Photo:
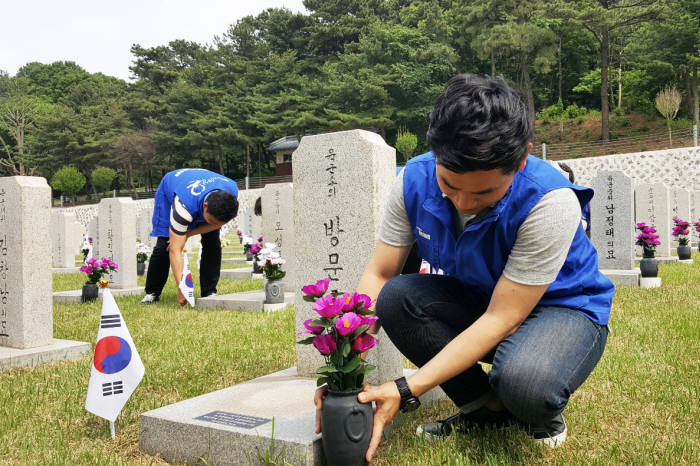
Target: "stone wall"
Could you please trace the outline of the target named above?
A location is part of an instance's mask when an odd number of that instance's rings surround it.
[[[647,184],[662,183],[671,188],[681,188],[689,190],[700,190],[700,147],[688,147],[675,149],[634,153],[575,159],[561,160],[570,166],[574,172],[577,184],[591,186],[592,180],[598,172],[604,171],[620,170],[632,179],[635,186],[643,183]]]

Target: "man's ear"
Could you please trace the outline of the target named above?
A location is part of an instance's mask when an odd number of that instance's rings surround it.
[[[533,147],[533,146],[532,142],[529,142],[528,145],[526,153],[526,155],[520,165],[517,171],[520,171],[524,169],[527,163],[527,157],[530,153]]]
[[[208,202],[206,201],[204,201],[202,206],[203,208],[203,212],[206,213],[208,212]]]

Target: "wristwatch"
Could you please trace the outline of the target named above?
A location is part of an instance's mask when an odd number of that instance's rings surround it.
[[[395,380],[395,383],[399,391],[401,397],[400,408],[401,412],[409,412],[414,410],[418,408],[421,404],[420,400],[411,392],[410,388],[407,383],[405,376]]]

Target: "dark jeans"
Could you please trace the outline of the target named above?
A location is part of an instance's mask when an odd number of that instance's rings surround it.
[[[200,268],[200,282],[201,296],[204,297],[216,292],[216,288],[220,277],[221,261],[221,248],[218,229],[201,235],[202,253]],[[146,280],[145,293],[160,296],[164,286],[167,281],[170,267],[169,253],[166,249],[170,240],[166,237],[158,237],[157,242],[153,250],[149,263]]]
[[[508,410],[522,421],[534,425],[546,423],[562,412],[572,394],[587,378],[601,358],[607,340],[608,328],[593,322],[580,312],[562,307],[536,307],[517,330],[499,344],[486,360],[494,364],[487,375],[478,363],[441,385],[446,394],[464,412],[470,412],[484,405],[491,397],[493,391]],[[384,286],[378,298],[376,309],[379,320],[393,343],[416,366],[421,367],[485,312],[488,302],[455,278],[438,275],[421,275],[413,274],[396,276]]]

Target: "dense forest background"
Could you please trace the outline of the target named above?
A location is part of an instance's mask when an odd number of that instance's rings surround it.
[[[133,44],[132,82],[87,72],[73,62],[28,63],[13,76],[0,71],[0,169],[3,174],[34,174],[50,178],[63,166],[73,166],[87,178],[83,191],[96,191],[100,180],[91,175],[99,166],[116,170],[118,188],[154,187],[164,172],[177,167],[206,167],[235,178],[272,173],[267,145],[281,137],[356,128],[375,130],[394,146],[398,134],[412,133],[417,136],[416,154],[424,149],[428,114],[449,77],[461,72],[501,75],[518,86],[528,103],[529,116],[539,124],[594,116],[599,124],[598,138],[609,141],[611,115],[644,114],[650,120],[664,121],[654,106],[655,95],[665,87],[674,84],[682,97],[677,118],[691,125],[698,120],[698,68],[700,64],[700,2],[696,0],[529,0],[305,0],[306,15],[275,8],[241,19],[206,44],[178,40],[149,49]]]

